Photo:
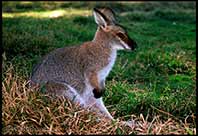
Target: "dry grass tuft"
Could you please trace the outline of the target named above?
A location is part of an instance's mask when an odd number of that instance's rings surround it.
[[[135,121],[135,126],[131,128],[122,125],[119,121],[113,122],[105,118],[97,119],[96,113],[90,112],[87,110],[81,108],[77,105],[73,105],[70,101],[62,98],[54,98],[48,95],[40,93],[38,89],[33,90],[26,87],[27,80],[16,75],[12,66],[8,66],[10,67],[4,72],[4,77],[2,85],[3,104],[2,107],[2,118],[3,126],[2,133],[5,134],[196,134],[195,128],[191,127],[187,122],[183,123],[170,118],[167,120],[161,120],[159,116],[153,117],[153,119],[150,123],[142,114],[138,117],[134,116],[131,116],[132,120]]]

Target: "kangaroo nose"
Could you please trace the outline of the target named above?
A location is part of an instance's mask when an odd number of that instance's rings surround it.
[[[129,40],[129,45],[131,49],[132,50],[136,49],[138,47],[136,42],[134,40],[130,39]]]

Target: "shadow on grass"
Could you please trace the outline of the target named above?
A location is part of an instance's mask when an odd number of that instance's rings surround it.
[[[81,43],[85,41],[91,40],[96,30],[96,26],[93,19],[89,17],[85,17],[77,16],[75,17],[62,17],[54,19],[48,18],[37,19],[29,17],[4,18],[3,19],[3,47],[7,54],[11,56],[21,55],[25,55],[27,56],[33,54],[38,54],[43,55],[51,50],[55,49],[55,48],[67,46]],[[89,31],[85,31],[88,29],[89,27]]]

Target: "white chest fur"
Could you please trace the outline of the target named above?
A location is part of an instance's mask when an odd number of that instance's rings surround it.
[[[114,49],[111,53],[111,54],[108,61],[109,61],[108,65],[106,65],[103,69],[98,72],[98,77],[100,83],[102,80],[106,80],[105,79],[108,75],[112,68],[115,62],[117,54],[117,51],[115,50]]]

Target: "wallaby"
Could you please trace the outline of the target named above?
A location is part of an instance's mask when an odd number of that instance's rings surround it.
[[[113,118],[104,105],[102,99],[102,95],[105,89],[105,80],[113,66],[116,59],[118,49],[119,50],[134,50],[136,46],[136,42],[133,41],[128,35],[124,28],[116,23],[115,14],[113,10],[109,8],[94,8],[93,13],[94,19],[98,26],[94,39],[92,41],[86,42],[79,46],[73,46],[60,48],[53,51],[45,56],[34,68],[32,72],[31,79],[31,85],[45,85],[47,92],[52,93],[59,96],[63,96],[68,99],[85,107],[91,107],[91,109],[96,110],[98,109],[104,115],[112,120]]]

